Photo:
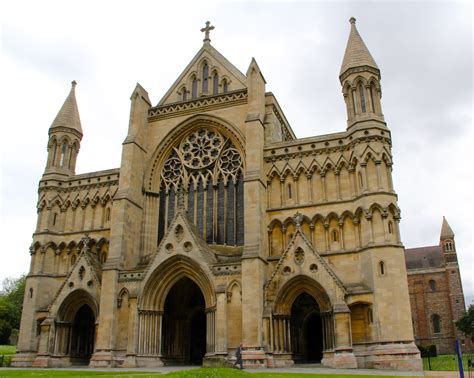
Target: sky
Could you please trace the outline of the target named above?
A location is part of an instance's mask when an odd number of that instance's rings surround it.
[[[358,29],[381,71],[382,107],[393,141],[393,179],[401,210],[401,238],[407,248],[438,244],[442,219],[445,215],[454,232],[467,304],[474,303],[474,254],[472,240],[472,160],[473,156],[472,5],[468,2],[255,2],[87,1],[4,1],[0,6],[1,34],[1,148],[0,203],[2,246],[1,251],[0,280],[29,272],[29,249],[36,223],[37,186],[45,166],[48,130],[70,89],[70,81],[77,80],[76,93],[84,134],[75,172],[83,173],[119,167],[122,143],[127,133],[131,94],[138,81],[147,91],[155,106],[202,45],[203,36],[200,30],[208,19],[215,28],[211,33],[211,44],[244,73],[254,56],[267,82],[267,90],[274,93],[297,137],[303,137],[345,131],[346,113],[338,76],[350,28],[349,17],[356,17]]]

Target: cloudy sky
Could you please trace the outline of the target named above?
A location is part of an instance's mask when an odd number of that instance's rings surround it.
[[[212,44],[244,73],[254,56],[267,81],[267,89],[275,94],[297,136],[302,137],[342,131],[346,126],[346,116],[338,75],[350,27],[348,19],[354,15],[359,30],[381,70],[384,114],[393,137],[394,183],[402,212],[402,240],[407,248],[437,244],[443,215],[447,218],[456,235],[456,241],[467,303],[474,301],[474,254],[472,240],[472,91],[472,10],[469,2],[260,2],[56,1],[3,1],[0,9],[1,27],[1,129],[1,230],[2,239],[0,277],[17,276],[29,270],[29,247],[36,220],[37,185],[45,166],[48,129],[69,91],[72,79],[78,82],[76,90],[84,134],[76,172],[81,173],[119,167],[121,146],[128,127],[129,99],[137,81],[147,90],[153,103],[157,103],[201,46],[203,37],[199,30],[208,19],[216,28],[211,34]]]

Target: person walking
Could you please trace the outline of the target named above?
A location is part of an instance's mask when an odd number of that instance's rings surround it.
[[[240,343],[236,350],[235,354],[236,358],[236,362],[234,363],[234,367],[237,367],[235,366],[240,365],[240,369],[243,369],[242,353],[243,349],[243,345],[244,344]]]

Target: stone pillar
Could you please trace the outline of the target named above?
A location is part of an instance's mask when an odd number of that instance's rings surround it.
[[[335,343],[335,353],[333,359],[333,367],[342,368],[357,368],[357,362],[353,352],[352,345],[350,313],[348,306],[344,303],[337,303],[334,305]]]
[[[215,321],[216,325],[215,334],[215,350],[216,354],[227,355],[227,298],[225,288],[221,288],[224,289],[217,293],[216,304]]]
[[[138,330],[139,322],[137,304],[137,297],[133,296],[134,297],[130,296],[128,301],[129,307],[129,316],[128,331],[127,348],[126,357],[122,367],[132,368],[137,366],[136,361],[137,352],[138,344]]]

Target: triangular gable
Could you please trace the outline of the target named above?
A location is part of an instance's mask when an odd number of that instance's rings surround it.
[[[279,290],[285,283],[294,277],[300,275],[308,276],[318,282],[326,291],[329,297],[343,301],[347,294],[347,290],[343,283],[325,260],[318,254],[299,227],[297,225],[297,229],[277,264],[271,275],[269,280],[265,286],[265,300],[267,303],[273,301]]]
[[[91,256],[84,246],[75,263],[56,293],[49,307],[49,311],[54,315],[63,301],[72,291],[80,289],[87,291],[94,298],[98,300],[100,296],[101,280],[101,270],[97,261]],[[82,273],[82,267],[84,268]]]
[[[178,96],[178,92],[183,85],[186,85],[188,90],[190,90],[190,77],[194,72],[198,78],[201,76],[200,69],[200,63],[206,60],[209,66],[209,73],[211,73],[215,67],[218,71],[220,78],[226,77],[231,83],[230,87],[232,91],[247,88],[247,77],[212,46],[208,43],[205,43],[163,97],[159,102],[158,106],[179,101],[182,99]],[[212,83],[209,83],[209,88],[211,94],[212,92]]]
[[[165,261],[174,256],[179,255],[187,256],[199,264],[207,274],[212,275],[210,266],[217,262],[216,256],[201,237],[195,225],[189,219],[186,213],[185,209],[178,209],[176,214],[157,249],[153,254],[147,267],[144,273],[145,278],[142,282],[146,283],[150,275]]]

